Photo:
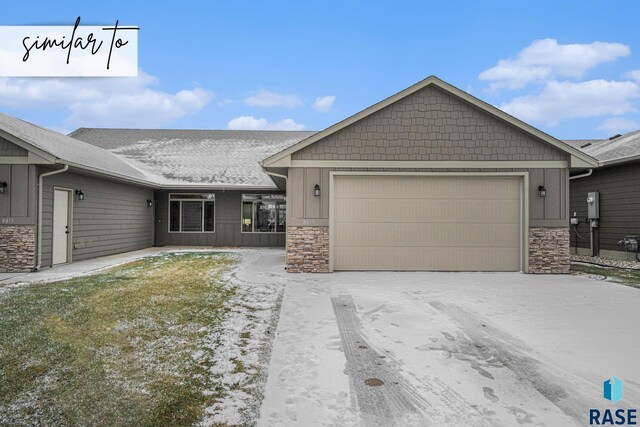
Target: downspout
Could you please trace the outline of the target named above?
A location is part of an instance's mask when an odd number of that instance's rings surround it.
[[[66,172],[69,168],[69,164],[65,164],[63,168],[53,171],[45,173],[39,175],[38,186],[38,202],[37,225],[37,249],[36,251],[37,263],[33,271],[37,271],[41,269],[42,248],[42,231],[43,193],[43,180],[45,177],[54,175]]]
[[[570,176],[569,179],[570,180],[578,179],[587,177],[592,175],[593,171],[593,169],[587,169],[589,170],[585,173],[573,176]]]
[[[268,175],[281,178],[285,180],[286,181],[288,181],[288,176],[286,175],[267,171],[263,166],[263,172],[264,172]],[[288,230],[285,230],[285,270],[287,267],[287,254],[288,252],[286,247],[288,240]],[[287,209],[287,215],[290,214],[288,213],[289,209]]]
[[[593,169],[588,169],[588,171],[582,174],[577,175],[568,177],[570,181],[571,180],[583,178],[591,176],[593,172]],[[594,253],[593,244],[594,239],[593,236],[594,230],[593,232],[593,227],[590,227],[590,244],[592,257]],[[577,254],[578,246],[578,238],[584,239],[578,232],[578,230],[577,225],[573,225],[575,234],[576,234],[576,252]]]
[[[273,176],[285,179],[286,180],[288,180],[288,176],[281,174],[273,172],[269,172],[265,170],[264,171],[265,173],[271,176]]]

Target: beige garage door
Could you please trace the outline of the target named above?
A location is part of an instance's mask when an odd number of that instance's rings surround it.
[[[334,179],[333,244],[334,270],[423,270],[446,271],[521,271],[521,216],[520,177],[473,176],[337,175]]]

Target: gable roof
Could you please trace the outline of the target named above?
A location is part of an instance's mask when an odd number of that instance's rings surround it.
[[[48,163],[63,163],[81,169],[137,182],[148,184],[152,182],[153,178],[142,172],[121,158],[105,150],[51,130],[43,128],[23,120],[0,113],[0,136],[25,149],[36,154]]]
[[[80,128],[69,135],[122,159],[149,176],[153,176],[156,184],[169,187],[208,187],[215,186],[228,187],[255,187],[276,188],[272,180],[260,167],[259,161],[292,145],[312,135],[315,132],[301,131],[268,131],[129,129]]]
[[[604,166],[632,161],[636,160],[640,160],[640,130],[637,130],[611,139],[595,140],[567,140],[566,143],[574,147],[599,160],[600,165]]]
[[[585,165],[592,166],[598,166],[597,160],[583,152],[529,125],[493,106],[445,82],[434,76],[430,76],[425,79],[355,114],[350,117],[327,128],[265,159],[261,163],[263,167],[279,166],[278,162],[290,156],[294,153],[353,124],[414,93],[431,85],[436,86],[448,93],[457,97],[529,134],[538,139],[553,146],[579,160]]]

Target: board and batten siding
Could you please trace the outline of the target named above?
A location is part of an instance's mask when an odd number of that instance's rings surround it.
[[[84,193],[85,199],[80,202],[73,191],[72,254],[72,261],[76,261],[141,249],[153,246],[154,241],[153,230],[153,208],[147,206],[147,200],[154,198],[152,189],[77,173],[67,172],[44,178],[43,199],[42,266],[50,266],[52,261],[52,225],[54,188],[58,187],[72,190],[79,189]],[[42,167],[39,173],[50,171]]]
[[[4,218],[5,222],[9,222],[14,225],[33,225],[36,223],[37,209],[37,185],[36,166],[23,164],[0,164],[0,182],[7,182],[7,187],[4,195],[0,195],[0,218]]]
[[[569,204],[568,195],[568,170],[560,168],[538,169],[396,169],[317,168],[307,167],[303,168],[290,168],[287,183],[287,223],[291,226],[329,226],[329,184],[331,171],[403,172],[518,172],[527,171],[529,175],[529,226],[546,227],[568,226]],[[547,191],[547,197],[543,198],[539,197],[538,186],[543,184]],[[321,197],[313,196],[313,188],[317,183],[321,188]]]
[[[156,237],[155,246],[173,245],[178,246],[220,246],[243,247],[285,247],[285,233],[241,233],[241,214],[242,194],[284,194],[280,191],[262,191],[258,190],[230,191],[213,190],[209,191],[201,190],[163,190],[155,192],[156,208],[155,233]],[[215,232],[191,233],[169,232],[169,193],[210,193],[215,194]]]
[[[589,231],[589,225],[585,220],[587,216],[587,193],[598,190],[600,197],[599,245],[601,250],[616,251],[624,251],[624,247],[617,243],[627,235],[640,235],[640,161],[628,164],[615,166],[594,170],[591,176],[570,181],[571,192],[570,205],[570,216],[575,212],[581,223],[577,227],[579,235],[588,238],[584,239],[578,238],[573,227],[571,227],[571,246],[582,248],[590,248]]]

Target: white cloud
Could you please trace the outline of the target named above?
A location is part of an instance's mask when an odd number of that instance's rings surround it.
[[[544,123],[548,125],[556,125],[564,119],[594,117],[606,115],[621,115],[635,110],[632,100],[640,97],[640,90],[637,84],[630,82],[598,80],[591,80],[582,82],[567,82],[549,81],[539,94],[519,97],[499,107],[505,111],[525,121],[535,121]]]
[[[640,70],[634,70],[630,71],[625,74],[625,77],[629,78],[633,80],[640,81]]]
[[[317,97],[312,106],[315,111],[322,112],[330,112],[337,97],[329,95],[330,96]]]
[[[549,79],[561,77],[581,78],[586,71],[604,62],[610,62],[630,54],[630,48],[623,44],[617,43],[595,42],[588,44],[560,44],[554,39],[535,40],[532,44],[520,51],[515,59],[501,59],[496,66],[482,72],[479,76],[480,80],[491,81],[490,89],[502,88],[517,89],[534,82],[542,82]]]
[[[229,121],[228,125],[228,129],[239,130],[304,130],[305,126],[302,124],[296,123],[293,119],[287,118],[271,124],[266,118],[256,118],[252,116],[240,116]]]
[[[69,113],[63,127],[74,126],[147,127],[161,126],[186,115],[200,110],[206,106],[215,95],[211,92],[198,88],[169,93],[152,89],[157,83],[157,79],[141,71],[139,77],[107,78],[0,78],[0,105],[23,109],[61,109]]]
[[[302,99],[298,95],[292,94],[278,94],[280,93],[265,90],[261,90],[244,99],[245,104],[258,107],[280,107],[293,108],[303,105]]]
[[[600,130],[606,131],[612,134],[620,133],[624,133],[640,129],[640,123],[630,119],[624,118],[609,118],[604,121],[598,128]]]

